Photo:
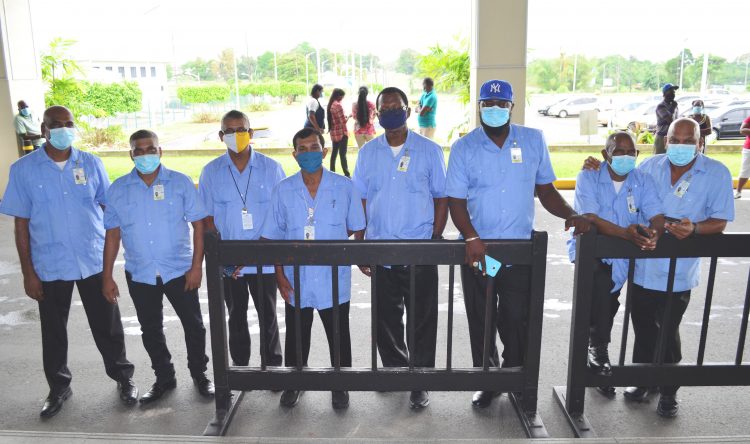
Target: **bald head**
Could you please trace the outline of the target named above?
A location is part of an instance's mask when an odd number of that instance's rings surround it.
[[[667,144],[693,144],[698,146],[700,138],[700,128],[698,123],[690,118],[685,117],[674,120],[670,125],[667,135]]]
[[[42,134],[49,142],[50,138],[50,130],[53,129],[66,127],[69,128],[75,128],[75,124],[73,116],[70,110],[63,106],[51,106],[44,111],[41,129]]]

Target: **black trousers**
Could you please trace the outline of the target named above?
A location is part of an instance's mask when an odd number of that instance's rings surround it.
[[[102,275],[99,273],[86,278],[74,281],[65,281],[61,280],[42,282],[44,299],[38,302],[42,335],[43,365],[47,381],[52,391],[59,391],[70,385],[72,376],[67,364],[68,339],[67,334],[67,324],[74,284],[77,286],[95,343],[103,359],[106,373],[112,379],[118,381],[131,378],[134,372],[134,365],[127,360],[122,323],[118,306],[107,303],[102,293]]]
[[[251,353],[251,339],[248,327],[247,314],[250,294],[251,295],[260,321],[260,296],[264,299],[264,310],[262,314],[262,321],[259,325],[265,329],[265,335],[266,343],[260,345],[265,348],[266,365],[273,366],[282,366],[282,359],[276,311],[277,285],[274,274],[261,274],[259,279],[263,279],[263,295],[259,294],[258,283],[259,275],[253,274],[238,277],[238,279],[224,278],[225,292],[225,301],[229,314],[229,344],[230,354],[235,366],[248,366]]]
[[[297,328],[294,306],[285,303],[285,320],[286,328],[284,358],[286,367],[295,367],[299,361],[296,351],[296,334]],[[351,345],[349,321],[349,301],[339,305],[340,358],[340,367],[352,367]],[[311,332],[314,308],[301,308],[302,365],[307,367],[311,341]],[[318,314],[323,324],[328,342],[331,366],[335,366],[334,359],[334,337],[333,308],[318,310]]]
[[[492,328],[497,330],[503,345],[503,367],[523,366],[527,340],[528,310],[530,291],[530,267],[518,265],[501,269],[495,278],[482,276],[481,272],[477,273],[473,267],[462,265],[461,270],[462,286],[464,294],[464,301],[467,315],[472,355],[473,367],[483,366],[483,358],[486,292],[488,279],[494,279],[494,290],[492,294]],[[496,367],[500,365],[496,343],[496,337],[493,330],[491,334],[489,364]]]
[[[141,326],[143,344],[151,360],[157,381],[164,381],[173,379],[175,374],[163,329],[163,312],[162,297],[166,295],[183,327],[188,359],[188,367],[193,378],[202,374],[206,371],[208,360],[206,354],[206,332],[203,322],[198,295],[198,290],[184,291],[185,281],[184,275],[164,283],[161,278],[157,277],[156,285],[152,285],[133,281],[130,273],[126,272],[126,278],[129,291],[135,307],[138,320]]]
[[[677,363],[681,361],[681,345],[679,331],[680,324],[689,302],[691,291],[673,292],[673,303],[670,318],[667,325],[663,325],[663,318],[667,303],[667,293],[662,291],[650,290],[634,284],[632,298],[632,319],[635,338],[633,353],[633,363],[652,363],[657,353],[658,338],[662,327],[666,327],[666,345],[663,359],[663,363]],[[668,395],[674,395],[680,386],[661,386],[660,393]]]
[[[592,345],[605,345],[611,343],[611,333],[613,322],[620,305],[618,300],[620,293],[620,289],[613,294],[611,291],[614,285],[612,278],[612,266],[596,260],[593,276],[593,280],[592,303],[590,313],[590,321],[589,340]]]
[[[413,355],[414,365],[418,367],[435,367],[435,360],[438,313],[438,280],[437,265],[415,266],[415,318],[411,319],[409,307],[410,303],[409,267],[394,266],[390,269],[377,266],[376,275],[377,318],[377,344],[383,367],[405,367],[409,365],[409,352]],[[409,330],[413,322],[415,330],[415,344],[411,344]],[[403,320],[405,308],[407,313],[406,332]]]
[[[348,136],[344,135],[340,141],[332,143],[332,152],[330,160],[330,171],[335,172],[335,167],[337,154],[341,155],[340,156],[340,161],[343,172],[345,176],[349,177],[350,173],[349,173],[347,157],[346,157],[348,141]]]

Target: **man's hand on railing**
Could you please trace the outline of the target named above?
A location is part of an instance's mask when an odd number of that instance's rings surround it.
[[[591,227],[591,221],[586,217],[582,215],[575,214],[568,217],[565,221],[565,230],[568,231],[572,226],[574,229],[574,234],[580,234],[585,233],[589,231]]]
[[[487,249],[485,245],[479,237],[473,237],[466,240],[465,248],[466,252],[465,259],[465,263],[477,269],[478,269],[480,263],[482,267],[482,270],[486,270],[485,256]]]
[[[594,170],[598,171],[600,169],[601,161],[591,156],[589,156],[589,157],[585,159],[582,169],[585,170]]]
[[[371,277],[371,267],[369,266],[362,265],[358,265],[359,270],[365,275],[368,277]]]
[[[639,224],[632,224],[626,228],[626,236],[627,240],[635,244],[642,250],[655,250],[658,237],[658,233],[657,231]],[[643,234],[648,234],[648,237]]]
[[[682,218],[679,223],[665,222],[665,229],[677,238],[681,240],[691,236],[694,232],[695,228],[693,223],[687,218]]]

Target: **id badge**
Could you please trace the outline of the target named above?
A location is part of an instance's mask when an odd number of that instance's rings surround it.
[[[253,218],[251,213],[250,213],[245,209],[243,209],[241,214],[242,218],[242,226],[243,230],[249,230],[253,229]]]
[[[690,185],[690,182],[683,180],[674,191],[674,195],[680,198],[684,196],[688,189]]]
[[[153,197],[155,201],[157,201],[164,200],[165,197],[164,186],[163,184],[158,184],[153,187]]]
[[[306,225],[304,228],[304,240],[315,240],[315,227],[311,225]]]
[[[397,169],[397,171],[402,172],[407,172],[410,161],[410,157],[408,156],[403,156],[400,160]]]
[[[517,147],[512,147],[511,150],[511,157],[512,163],[522,163],[522,152],[521,148]]]
[[[73,172],[75,184],[80,185],[86,185],[87,181],[84,169],[80,167],[73,169]]]
[[[627,199],[627,204],[629,213],[633,214],[638,212],[638,210],[635,204],[634,196],[628,194]]]

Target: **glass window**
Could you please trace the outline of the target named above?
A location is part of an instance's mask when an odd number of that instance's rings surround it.
[[[154,67],[150,67],[150,73],[151,77],[156,77],[156,68]]]
[[[140,77],[146,77],[146,67],[141,66],[140,69]]]
[[[107,66],[105,69],[108,71],[113,71],[113,67],[111,66]]]
[[[118,68],[118,72],[122,78],[125,78],[125,67],[121,66],[119,67]]]
[[[130,77],[132,78],[136,78],[137,76],[137,71],[136,67],[130,67]]]

